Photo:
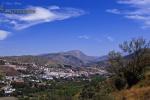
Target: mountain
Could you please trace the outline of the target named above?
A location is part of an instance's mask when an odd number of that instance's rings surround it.
[[[85,55],[84,53],[78,50],[71,50],[73,51],[69,51],[63,54],[70,55],[72,55],[78,58],[79,59],[80,59],[85,63],[91,62],[96,60],[97,58],[98,60],[98,57],[90,56]]]
[[[77,66],[75,67],[87,66],[85,65],[91,62],[94,62],[97,58],[98,60],[98,57],[90,56],[88,56],[82,52],[78,50],[73,50],[71,51],[57,53],[53,53],[49,54],[40,55],[41,57],[49,59],[49,63],[48,61],[49,64],[56,62],[55,63],[65,64],[68,65]]]
[[[43,54],[34,56],[30,55],[26,56],[19,56],[3,57],[3,58],[10,61],[15,61],[25,63],[35,63],[39,65],[45,65],[43,64],[54,65],[70,65],[74,67],[81,67],[88,66],[89,63],[93,63],[100,60],[102,58],[92,56],[88,56],[82,52],[78,50],[71,50],[73,51],[61,52],[55,53]]]
[[[108,55],[104,55],[106,56],[99,57],[97,60],[97,61],[89,63],[88,65],[91,66],[101,67],[105,67],[109,64],[107,63],[108,61]],[[148,49],[146,49],[144,55],[145,59],[144,60],[144,64],[150,66],[149,63],[150,65],[150,58],[149,60],[150,54],[150,48]],[[127,55],[123,54],[121,55],[126,59],[131,59],[134,54]]]
[[[108,56],[106,55],[101,57],[100,57],[95,60],[94,62],[89,62],[91,63],[85,64],[91,67],[98,67],[105,68],[103,67],[107,66]]]

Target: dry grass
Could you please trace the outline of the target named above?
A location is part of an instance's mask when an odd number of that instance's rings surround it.
[[[139,88],[135,89],[133,88],[129,90],[124,90],[118,93],[119,92],[114,93],[116,100],[150,100],[150,87],[142,87],[144,88]]]
[[[13,97],[0,97],[0,100],[19,100],[17,98]]]
[[[117,100],[150,100],[150,72],[149,72],[145,74],[145,79],[141,81],[130,89],[123,90],[118,92],[113,93],[116,99]]]

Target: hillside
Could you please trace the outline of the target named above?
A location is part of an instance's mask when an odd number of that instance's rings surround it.
[[[118,92],[114,92],[113,94],[115,98],[116,96],[115,100],[150,100],[150,71],[147,71],[145,74],[145,78],[138,83],[139,84],[134,85],[131,89],[126,89]]]
[[[0,73],[3,74],[7,75],[8,76],[14,76],[19,75],[18,71],[16,71],[13,67],[0,65]]]
[[[91,63],[96,61],[100,59],[98,57],[88,56],[82,52],[78,50],[73,50],[71,51],[66,52],[62,52],[54,53],[44,54],[33,56],[34,55],[20,56],[16,56],[6,57],[2,57],[2,58],[7,60],[10,61],[14,61],[26,63],[35,63],[39,65],[50,64],[57,64],[66,65],[70,65],[74,67],[82,67],[87,66],[88,63]]]

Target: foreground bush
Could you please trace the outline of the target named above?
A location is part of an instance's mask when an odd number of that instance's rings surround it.
[[[128,88],[130,88],[131,87],[140,81],[143,77],[144,70],[148,64],[148,63],[144,62],[147,60],[146,56],[146,52],[148,51],[150,46],[150,42],[145,42],[147,41],[142,38],[138,38],[140,39],[133,39],[130,41],[126,41],[122,44],[120,46],[122,53],[126,55],[124,58],[121,54],[121,53],[113,51],[109,53],[109,63],[107,69],[108,73],[109,71],[110,76],[114,78],[114,83],[117,89],[120,90],[126,87],[127,84]]]

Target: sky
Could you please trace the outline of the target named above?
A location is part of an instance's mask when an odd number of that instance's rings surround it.
[[[1,8],[10,9],[20,9],[31,10],[35,11],[34,13],[22,14],[12,14],[4,13],[0,12],[0,56],[25,55],[39,54],[48,53],[59,52],[73,50],[82,50],[85,54],[93,56],[99,56],[106,55],[109,51],[114,50],[119,50],[118,45],[126,40],[130,40],[133,38],[137,38],[142,37],[150,41],[150,0],[0,0]]]

